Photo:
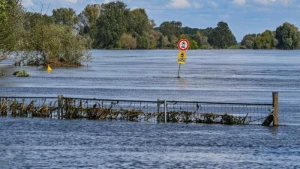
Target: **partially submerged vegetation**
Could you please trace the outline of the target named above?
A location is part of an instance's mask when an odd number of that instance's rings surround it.
[[[248,114],[244,116],[231,115],[226,113],[225,114],[209,113],[199,113],[188,111],[167,111],[166,113],[159,111],[148,112],[137,108],[130,108],[131,103],[122,107],[115,107],[118,102],[112,102],[108,105],[104,105],[99,102],[95,104],[91,105],[85,100],[58,97],[58,99],[50,101],[43,99],[43,102],[33,99],[29,100],[19,99],[20,100],[4,98],[0,99],[0,116],[25,117],[56,118],[63,119],[78,119],[101,120],[110,120],[133,121],[147,121],[154,120],[159,123],[161,122],[182,123],[199,123],[220,124],[235,125],[233,124],[241,125],[248,124],[249,121],[246,121]]]
[[[20,71],[17,71],[12,74],[15,75],[18,77],[29,77],[29,74],[24,70]]]
[[[90,58],[90,55],[87,50],[90,49],[91,41],[89,37],[84,35],[79,34],[74,25],[57,22],[53,17],[45,15],[41,13],[36,13],[26,12],[22,6],[21,1],[17,0],[0,0],[0,8],[2,9],[0,15],[0,61],[6,59],[8,55],[13,54],[16,58],[15,65],[25,65],[44,66],[51,64],[54,66],[81,66],[82,62]],[[45,7],[41,6],[42,10]]]

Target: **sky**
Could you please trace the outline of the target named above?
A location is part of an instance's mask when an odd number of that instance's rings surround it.
[[[145,9],[148,15],[149,19],[153,19],[158,27],[163,21],[181,21],[183,25],[188,27],[204,29],[208,27],[216,27],[218,22],[223,21],[228,23],[229,27],[239,43],[246,34],[257,33],[262,33],[267,29],[274,30],[285,22],[289,22],[300,28],[300,0],[122,0],[130,9],[141,8]],[[23,5],[27,11],[36,12],[40,12],[43,8],[43,12],[52,15],[52,10],[54,9],[67,7],[72,8],[79,14],[88,4],[98,4],[107,3],[113,0],[23,0]]]

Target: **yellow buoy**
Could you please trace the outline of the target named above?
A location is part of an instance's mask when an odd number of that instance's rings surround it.
[[[47,70],[48,72],[52,71],[52,70],[49,64],[48,65]]]

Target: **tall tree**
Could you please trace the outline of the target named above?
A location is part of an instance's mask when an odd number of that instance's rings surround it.
[[[222,22],[222,21],[218,23],[216,29],[215,27],[212,33],[211,37],[209,37],[209,43],[216,48],[220,48],[222,49],[227,48],[233,45],[236,45],[237,43],[235,36],[232,33],[226,22]]]
[[[145,33],[150,31],[153,27],[151,27],[148,16],[145,10],[140,8],[138,8],[131,11],[130,12],[130,24],[128,26],[129,30],[127,30],[133,34],[142,35]]]
[[[276,30],[276,37],[278,41],[279,42],[277,47],[280,49],[299,49],[300,47],[300,34],[297,27],[294,25],[287,22],[286,21],[283,25],[279,26]]]
[[[256,34],[248,34],[244,36],[242,41],[241,44],[242,45],[246,47],[248,49],[252,49],[253,47],[254,41],[256,37]]]
[[[129,14],[129,10],[125,4],[122,2],[118,1],[116,2],[112,2],[104,4],[101,5],[101,12],[100,16],[97,20],[96,24],[97,30],[96,38],[94,42],[94,47],[99,48],[117,48],[119,47],[118,43],[120,39],[120,38],[126,31],[128,20]]]
[[[96,21],[97,19],[100,15],[101,9],[101,5],[99,4],[90,4],[85,7],[85,8],[80,14],[79,16],[82,27],[81,29],[81,33],[86,34],[91,34],[89,35],[93,38],[95,36],[94,31],[95,33]]]
[[[78,23],[78,19],[79,20],[77,15],[76,14],[75,10],[71,8],[58,8],[60,9],[55,9],[51,12],[53,12],[53,15],[52,15],[54,19],[55,23],[69,26],[73,27],[74,25]]]
[[[163,22],[158,29],[159,29],[159,30],[163,35],[169,37],[169,42],[174,34],[177,38],[178,37],[183,33],[182,28],[182,23],[179,21],[165,21],[167,22]]]
[[[5,10],[1,10],[2,15],[2,19],[0,25],[0,56],[1,60],[5,59],[7,55],[14,51],[17,51],[20,44],[21,44],[22,38],[22,34],[24,33],[23,26],[23,22],[24,12],[20,1],[18,0],[0,0],[1,2],[1,8]]]
[[[272,49],[276,48],[276,46],[278,43],[278,41],[277,41],[273,32],[269,30],[264,31],[261,35],[260,33],[255,39],[254,42],[254,49]]]

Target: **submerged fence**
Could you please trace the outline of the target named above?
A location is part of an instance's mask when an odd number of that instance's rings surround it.
[[[179,101],[159,100],[153,101],[131,100],[90,99],[84,98],[73,98],[60,96],[58,97],[0,97],[0,116],[21,117],[39,117],[46,118],[69,119],[82,119],[105,120],[145,121],[158,122],[168,122],[199,123],[241,124],[261,124],[270,114],[273,109],[274,111],[274,101],[271,103],[233,103],[211,102],[185,101]]]

